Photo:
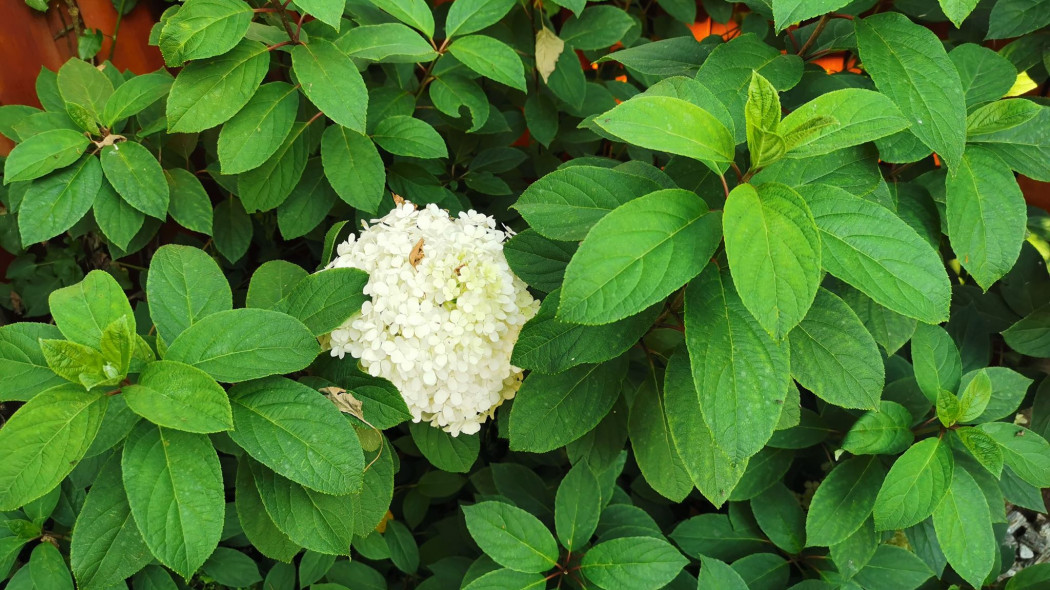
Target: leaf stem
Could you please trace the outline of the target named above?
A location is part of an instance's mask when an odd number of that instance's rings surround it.
[[[826,14],[820,18],[815,29],[796,54],[802,56],[809,50],[823,31],[830,19],[830,15]]]
[[[729,191],[727,183],[724,177],[724,175],[720,174],[719,173],[719,177],[722,183],[724,190],[725,196],[728,200],[730,191]]]

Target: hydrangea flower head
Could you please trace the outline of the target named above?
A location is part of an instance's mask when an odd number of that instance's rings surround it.
[[[522,371],[509,362],[522,325],[536,314],[539,305],[509,268],[502,249],[508,234],[497,229],[494,218],[470,210],[454,218],[432,203],[421,209],[401,200],[393,210],[338,246],[336,258],[328,267],[354,267],[370,273],[364,293],[372,297],[357,314],[331,333],[331,355],[342,358],[349,352],[372,375],[388,379],[399,389],[416,422],[426,421],[453,434],[474,434],[504,400],[513,398],[521,383]]]

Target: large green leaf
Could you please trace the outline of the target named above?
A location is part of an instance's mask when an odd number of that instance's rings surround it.
[[[671,436],[668,424],[668,418],[663,396],[654,377],[647,378],[635,393],[635,398],[630,410],[628,426],[632,450],[636,461],[645,479],[653,489],[665,497],[675,502],[681,502],[693,489],[692,481],[681,456]]]
[[[678,575],[688,561],[682,554],[665,540],[648,537],[623,537],[602,542],[589,549],[580,564],[580,569],[587,578],[602,588],[628,588],[640,590],[655,590],[663,587]]]
[[[348,268],[335,268],[308,276],[299,281],[288,295],[274,305],[273,309],[286,313],[298,319],[318,336],[331,332],[360,310],[362,304],[369,299],[362,291],[368,281],[368,274],[358,269]]]
[[[989,18],[987,39],[1004,39],[1017,37],[1041,28],[1050,23],[1050,13],[1044,0],[999,0],[993,5]]]
[[[501,41],[488,36],[475,34],[456,39],[449,45],[448,52],[469,69],[487,78],[525,92],[526,85],[522,60],[512,48]]]
[[[126,141],[103,148],[100,158],[106,179],[124,200],[142,213],[161,220],[166,219],[169,203],[169,188],[160,164],[150,151],[138,142]]]
[[[189,170],[182,168],[175,168],[165,171],[169,187],[169,214],[180,225],[187,229],[208,235],[212,235],[213,213],[211,201],[200,180]]]
[[[207,433],[231,430],[234,426],[230,404],[224,389],[202,370],[175,361],[163,360],[150,363],[140,374],[137,384],[126,386],[122,391],[129,408],[137,414],[162,427],[189,432]]]
[[[862,19],[855,19],[857,43],[862,62],[879,90],[896,103],[911,124],[909,131],[940,156],[950,170],[954,170],[961,164],[965,139],[965,125],[966,109],[965,97],[958,72],[946,52],[942,43],[932,31],[911,21],[903,13],[887,12]]]
[[[865,589],[878,590],[890,590],[917,589],[927,580],[934,575],[927,564],[912,551],[890,544],[881,544],[867,565],[855,575],[854,581]]]
[[[299,103],[299,92],[289,84],[282,82],[271,82],[261,86],[244,107],[223,126],[218,138],[217,153],[223,174],[237,174],[260,166],[276,152],[292,129]]]
[[[232,293],[228,282],[216,262],[202,250],[188,246],[174,245],[164,245],[155,252],[150,264],[146,287],[150,313],[159,335],[167,343],[171,343],[188,328],[206,316],[232,308]]]
[[[453,3],[448,12],[445,23],[445,34],[448,39],[458,35],[465,35],[479,31],[500,21],[516,4],[515,0],[466,0],[457,4]]]
[[[385,63],[416,63],[433,61],[438,55],[430,44],[419,33],[400,23],[384,23],[356,27],[350,30],[337,41],[337,46],[352,58]]]
[[[313,551],[330,555],[348,555],[354,531],[354,506],[350,496],[334,496],[310,490],[275,473],[259,463],[248,461],[254,481],[266,512],[279,529],[294,543]]]
[[[974,43],[966,43],[957,46],[949,52],[949,56],[959,73],[966,95],[967,106],[971,107],[985,102],[997,100],[1005,96],[1016,81],[1017,70],[1011,62],[993,50]]]
[[[597,221],[621,205],[640,196],[651,193],[662,188],[652,180],[615,170],[591,166],[571,166],[547,174],[529,186],[522,194],[514,206],[535,231],[545,237],[555,240],[582,240]]]
[[[55,326],[41,323],[21,322],[0,327],[0,374],[4,374],[4,386],[0,394],[0,402],[9,401],[27,401],[38,393],[66,382],[48,367],[39,343],[41,339],[61,339],[61,334]]]
[[[823,94],[799,107],[785,117],[776,130],[786,138],[796,134],[804,137],[800,142],[791,144],[787,156],[797,158],[826,154],[887,136],[907,128],[910,124],[893,102],[883,94],[860,88],[847,88]],[[820,116],[833,118],[834,122],[824,126],[813,132],[808,132],[806,127],[812,124],[813,119]]]
[[[725,502],[743,475],[748,461],[733,462],[715,442],[701,411],[688,352],[684,346],[679,346],[669,360],[664,376],[664,403],[669,433],[687,472],[700,493],[718,508]]]
[[[1050,487],[1050,444],[1043,438],[1034,432],[1023,427],[1003,422],[989,422],[978,427],[992,437],[1002,449],[1005,462],[1021,479],[1039,488]]]
[[[981,587],[993,568],[998,546],[992,527],[991,514],[985,496],[972,476],[964,469],[955,469],[949,489],[933,513],[933,522],[938,543],[948,562],[956,572],[976,588]]]
[[[558,556],[557,544],[550,532],[536,517],[521,509],[507,503],[495,501],[486,501],[462,508],[468,530],[485,554],[503,566],[520,572],[543,572],[552,568],[557,564]]]
[[[282,236],[288,241],[307,234],[319,226],[332,208],[338,197],[324,176],[321,158],[309,159],[302,176],[287,198],[277,209],[277,221]]]
[[[145,220],[144,214],[130,205],[126,200],[119,196],[108,181],[103,181],[95,198],[93,205],[94,218],[103,234],[115,245],[119,248],[126,249],[141,229]],[[184,169],[178,169],[182,172],[193,175]]]
[[[625,11],[613,6],[592,6],[583,10],[582,14],[568,18],[563,23],[559,33],[562,38],[573,47],[582,50],[601,50],[612,46],[621,40],[635,24],[634,19]]]
[[[628,317],[665,298],[701,272],[716,249],[720,238],[720,216],[709,212],[706,203],[693,193],[678,188],[654,192],[619,206],[595,224],[567,266],[557,317],[564,321],[586,324],[605,324]]]
[[[755,188],[749,184],[741,184],[731,192],[726,202],[723,220],[726,250],[731,272],[741,300],[763,328],[777,339],[781,339],[800,322],[813,302],[821,279],[821,246],[817,228],[808,207],[797,192],[784,185],[768,183]]]
[[[800,384],[828,402],[844,408],[872,409],[877,407],[885,380],[885,370],[877,344],[855,313],[845,302],[827,290],[821,289],[807,315],[789,334],[791,350],[791,373]]]
[[[166,359],[179,361],[200,368],[219,381],[228,382],[240,382],[271,375],[295,372],[308,366],[319,353],[319,345],[310,330],[297,319],[279,312],[251,308],[222,311],[206,316],[180,334],[169,346]]]
[[[891,310],[930,323],[937,323],[947,319],[950,300],[950,285],[940,257],[917,232],[888,209],[870,201],[852,195],[842,189],[828,185],[812,184],[796,188],[809,205],[821,234],[822,246],[822,264],[828,272],[848,283]]]
[[[860,417],[848,431],[842,443],[843,449],[856,455],[871,454],[896,454],[907,450],[915,438],[910,428],[913,418],[907,408],[895,402],[889,401],[881,401],[877,410],[871,410]]]
[[[954,392],[959,384],[962,371],[962,363],[959,351],[950,335],[941,327],[922,324],[917,327],[911,342],[911,354],[916,383],[929,400],[933,404],[942,390]]]
[[[604,131],[626,142],[646,148],[688,157],[702,162],[717,173],[723,172],[732,161],[735,142],[732,135],[723,123],[706,110],[682,99],[665,96],[650,96],[642,95],[623,102],[611,110],[595,118],[594,123]]]
[[[936,438],[929,438],[916,443],[895,461],[879,490],[873,510],[876,530],[887,530],[902,529],[918,523],[930,516],[946,494],[951,483],[954,464],[951,448],[946,441]]]
[[[338,0],[298,0],[297,5],[318,20],[334,28],[336,32],[339,32],[345,4]]]
[[[432,13],[425,0],[367,0],[372,4],[388,13],[397,19],[423,32],[428,39],[433,38],[435,25]]]
[[[972,134],[967,138],[969,142],[978,143],[988,148],[1005,161],[1016,171],[1037,180],[1045,182],[1050,181],[1050,140],[1043,132],[1050,123],[1050,108],[1043,106],[1035,117],[1019,125],[982,134]]]
[[[875,505],[877,493],[886,475],[886,469],[877,457],[856,457],[847,460],[835,467],[821,483],[811,501],[806,522],[807,546],[831,546],[842,542],[855,532],[870,516]]]
[[[87,451],[98,432],[107,405],[108,397],[99,393],[88,393],[78,385],[66,384],[54,387],[35,396],[13,414],[0,431],[0,448],[5,449],[5,459],[0,465],[0,510],[14,510],[50,492],[70,473]]]
[[[789,348],[786,341],[776,341],[768,335],[742,304],[728,273],[712,266],[687,286],[685,300],[686,339],[701,410],[715,442],[735,464],[759,451],[769,439],[778,423],[790,380]]]
[[[570,242],[562,242],[548,239],[531,228],[517,234],[504,244],[504,254],[511,269],[515,274],[533,288],[550,293],[561,287],[566,266],[577,249],[577,245]]]
[[[325,174],[332,187],[342,200],[357,209],[375,214],[383,196],[386,174],[383,162],[373,142],[365,135],[339,125],[331,125],[325,129],[321,143],[321,156]]]
[[[805,545],[805,515],[795,494],[784,485],[777,483],[751,500],[750,505],[759,526],[775,545],[789,554],[798,554]]]
[[[86,154],[78,163],[31,182],[19,207],[17,219],[21,242],[24,247],[50,239],[70,229],[89,211],[102,185],[103,173],[98,159]]]
[[[80,588],[99,588],[121,583],[154,559],[133,520],[123,484],[119,457],[114,456],[107,461],[94,480],[76,520],[70,546],[70,565]]]
[[[180,71],[173,84],[167,102],[167,115],[168,131],[185,133],[205,130],[227,121],[245,106],[255,93],[269,68],[270,55],[265,46],[258,42],[242,39],[233,49],[221,56],[199,60],[189,64]]]
[[[334,495],[349,494],[360,490],[364,463],[359,441],[352,426],[332,403],[309,387],[282,377],[276,377],[235,386],[230,392],[233,405],[234,430],[230,432],[231,438],[254,458],[283,476],[314,490]]]
[[[307,44],[297,45],[292,52],[293,67],[299,80],[302,91],[325,115],[338,124],[364,134],[368,101],[368,93],[361,74],[350,58],[331,42],[316,36]]]
[[[55,81],[58,93],[65,105],[55,105],[59,112],[64,111],[71,116],[86,117],[86,120],[78,121],[84,129],[90,129],[103,111],[106,103],[114,91],[113,84],[105,74],[88,62],[80,59],[69,59],[58,71]]]
[[[578,366],[556,375],[531,374],[521,386],[510,414],[509,430],[512,449],[543,453],[555,449],[581,437],[595,427],[610,410],[618,397],[627,366],[626,360],[622,357],[602,364]]]
[[[135,332],[135,322],[131,307],[123,291],[112,275],[103,271],[93,270],[82,281],[74,285],[53,291],[49,297],[49,306],[58,328],[67,339],[96,349],[100,348],[103,333],[108,325],[122,317],[126,317],[132,332]]]
[[[256,549],[266,556],[279,561],[290,563],[295,554],[302,548],[279,529],[266,511],[252,475],[251,469],[248,464],[250,460],[247,455],[243,455],[237,467],[235,504],[238,520],[245,535]]]
[[[443,138],[431,125],[419,119],[409,116],[396,115],[384,118],[376,126],[372,136],[373,140],[386,151],[392,154],[416,158],[427,159],[446,158],[448,154]]]
[[[1010,270],[1016,261],[1026,234],[1027,208],[1024,197],[1009,166],[991,151],[973,145],[967,149],[955,176],[948,175],[946,179],[946,220],[952,247],[959,261],[983,289],[987,289]]]
[[[281,205],[288,197],[300,181],[308,162],[307,132],[309,128],[306,123],[295,123],[292,130],[274,152],[262,165],[237,176],[237,192],[246,212],[269,211]]]
[[[136,76],[120,85],[108,99],[101,117],[102,123],[108,127],[112,127],[121,120],[141,112],[167,95],[173,82],[173,78],[165,70],[153,73]]]
[[[593,472],[586,462],[578,462],[568,471],[558,487],[555,499],[555,527],[558,538],[566,549],[570,551],[579,549],[589,542],[597,527],[602,506],[600,485]]]
[[[37,134],[16,145],[11,151],[4,164],[4,185],[15,181],[32,180],[76,162],[91,141],[82,133],[68,129],[55,129]]]
[[[174,15],[162,22],[158,44],[165,61],[169,67],[177,67],[189,60],[197,60],[221,55],[234,48],[248,30],[253,15],[252,7],[238,0],[187,0]]]
[[[225,505],[222,476],[217,454],[206,435],[165,429],[141,420],[130,433],[124,447],[121,464],[124,484],[134,521],[151,552],[161,563],[187,578],[206,561],[217,545],[223,528]]]
[[[476,436],[461,435],[454,437],[437,427],[421,422],[414,422],[409,425],[411,438],[423,455],[431,464],[443,471],[462,473],[467,473],[478,458],[480,447],[480,439]]]
[[[850,3],[846,0],[772,0],[771,2],[775,27],[778,32],[789,27],[790,25],[835,11]]]

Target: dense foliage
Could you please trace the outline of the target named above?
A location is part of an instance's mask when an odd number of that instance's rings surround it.
[[[1050,243],[1050,217],[1025,203],[1016,175],[1050,182],[1050,106],[1032,90],[1048,85],[1050,5],[1026,0],[772,0],[541,1],[493,0],[189,0],[166,9],[151,36],[171,70],[139,75],[76,59],[37,78],[40,108],[0,106],[0,133],[18,143],[4,163],[0,245],[12,255],[0,302],[17,322],[0,327],[0,577],[12,590],[190,588],[504,590],[531,588],[885,590],[960,587],[1047,588],[1050,565],[1028,567],[1004,582],[1017,557],[1006,528],[1006,507],[1045,514],[1044,489],[1050,487]],[[345,323],[376,302],[364,262],[324,269],[333,259],[362,260],[394,243],[339,247],[363,222],[386,215],[401,198],[458,214],[473,208],[507,228],[485,239],[541,303],[521,329],[509,362],[526,373],[477,434],[445,432],[417,383],[442,389],[434,373],[401,363],[395,387],[377,356],[360,365],[354,357],[401,341]],[[410,273],[429,253],[423,239],[403,242],[399,272]],[[446,280],[474,285],[448,261]],[[483,325],[495,343],[503,328]]]

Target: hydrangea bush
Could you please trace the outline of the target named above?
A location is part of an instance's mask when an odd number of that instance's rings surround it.
[[[0,246],[12,258],[0,287],[5,323],[0,332],[0,580],[10,589],[541,589],[900,590],[983,587],[1017,590],[1047,588],[1050,568],[1019,551],[1015,517],[1044,519],[1050,475],[1050,219],[1030,189],[1050,180],[1050,109],[1045,100],[1050,8],[1030,0],[941,1],[503,0],[188,0],[166,7],[151,35],[169,69],[135,76],[103,60],[73,60],[36,80],[40,106],[0,106],[0,133],[17,143],[3,164]]]

